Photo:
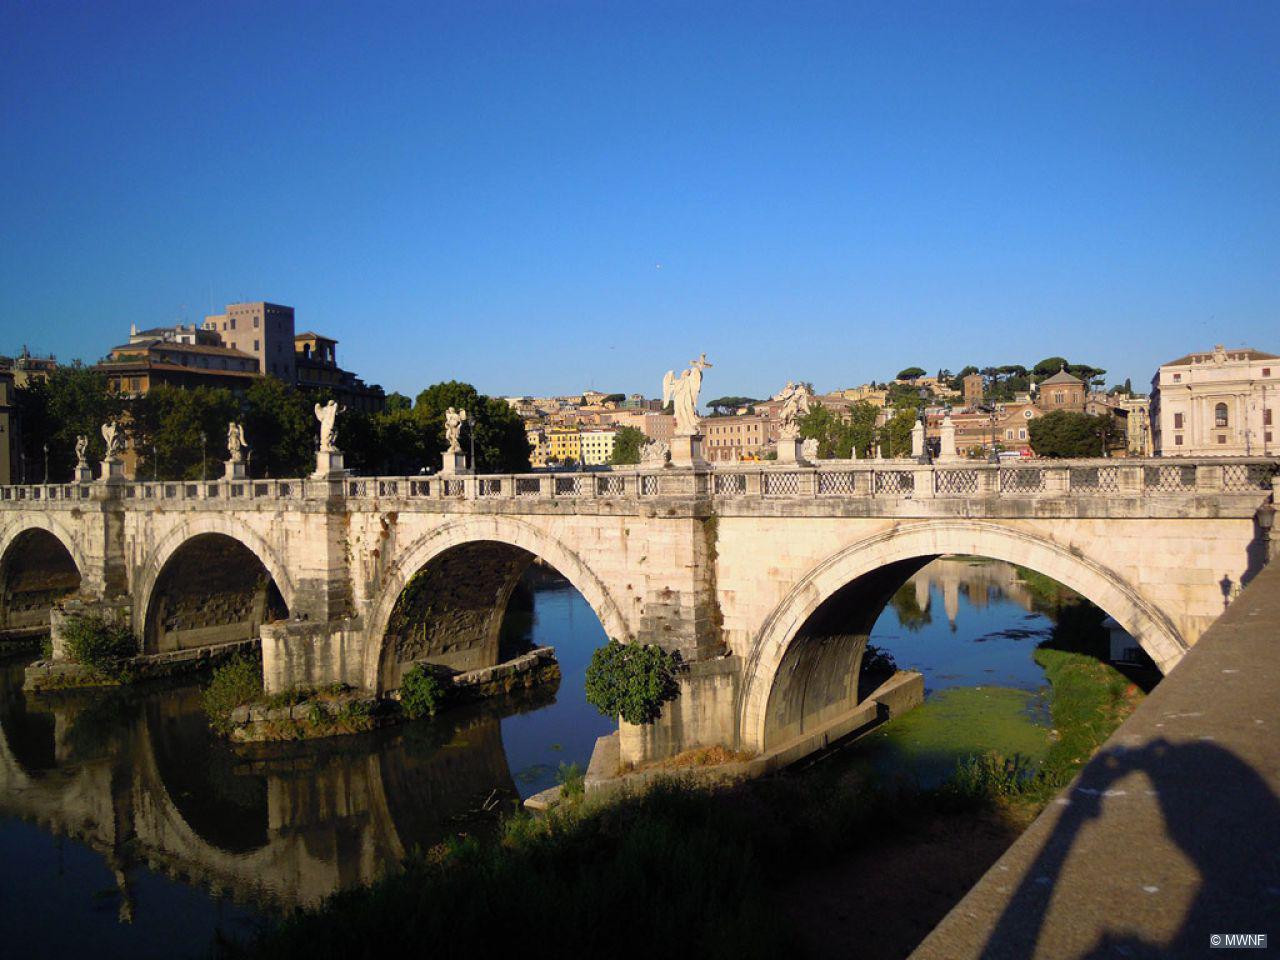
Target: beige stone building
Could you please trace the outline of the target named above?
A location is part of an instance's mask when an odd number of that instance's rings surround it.
[[[291,384],[295,383],[295,320],[293,307],[265,302],[230,303],[223,314],[205,317],[204,328],[217,331],[225,345],[254,357],[258,363],[258,373],[277,377]]]
[[[1280,451],[1280,444],[1276,443],[1276,412],[1280,405],[1280,356],[1248,348],[1229,350],[1218,344],[1211,352],[1193,353],[1161,366],[1152,382],[1151,419],[1154,452],[1159,456],[1199,456],[1266,455]]]
[[[703,419],[702,424],[704,457],[710,462],[731,462],[762,457],[767,448],[777,437],[776,422],[761,414],[752,415],[709,417]]]
[[[605,465],[611,462],[616,435],[616,431],[612,427],[587,428],[581,431],[580,438],[581,462],[585,465]]]
[[[327,391],[345,407],[370,413],[384,410],[386,401],[383,389],[377,385],[367,386],[362,379],[338,365],[336,359],[337,340],[312,332],[304,332],[293,337],[296,383],[301,389]]]
[[[547,467],[550,448],[547,430],[539,425],[528,425],[525,430],[530,449],[530,463],[532,468],[541,469]]]
[[[1086,403],[1088,396],[1088,388],[1084,381],[1067,372],[1063,369],[1040,383],[1037,389],[1037,407],[1046,413],[1062,410],[1070,412],[1085,412]]]

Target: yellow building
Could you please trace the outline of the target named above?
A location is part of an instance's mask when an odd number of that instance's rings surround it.
[[[580,434],[581,462],[586,465],[605,465],[610,464],[616,436],[614,429],[604,428],[583,430]]]
[[[581,461],[582,452],[581,447],[581,435],[576,428],[553,427],[548,433],[548,449],[547,463],[564,463],[570,460],[576,463]]]

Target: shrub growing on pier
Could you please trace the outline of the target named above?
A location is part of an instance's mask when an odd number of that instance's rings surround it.
[[[677,654],[669,653],[657,645],[624,644],[612,639],[608,644],[596,650],[586,672],[586,699],[606,717],[619,717],[631,724],[647,724],[657,719],[664,703],[675,698],[679,692],[675,677],[680,661]]]
[[[122,682],[127,679],[127,662],[139,652],[138,641],[128,626],[96,614],[86,614],[66,618],[63,627],[63,636],[67,653],[72,660],[92,669],[106,678]]]
[[[231,727],[230,715],[234,709],[260,700],[263,695],[263,679],[261,661],[247,656],[236,656],[215,670],[209,684],[202,693],[202,703],[214,729],[226,733]]]
[[[434,717],[444,700],[445,692],[443,685],[437,676],[419,664],[412,667],[402,677],[400,691],[400,702],[405,715],[411,719],[416,719],[428,716]]]

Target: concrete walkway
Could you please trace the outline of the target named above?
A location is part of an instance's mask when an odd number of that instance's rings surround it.
[[[966,958],[1121,958],[1230,956],[1236,951],[1212,948],[1211,935],[1268,933],[1270,950],[1245,956],[1280,953],[1280,562],[1262,571],[1086,767],[912,954],[920,960],[962,960]]]

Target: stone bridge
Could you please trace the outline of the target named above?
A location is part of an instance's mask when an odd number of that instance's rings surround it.
[[[493,664],[503,657],[500,628],[508,598],[524,569],[536,559],[554,568],[578,589],[612,638],[660,644],[685,658],[682,694],[652,727],[624,731],[624,759],[649,759],[696,745],[720,743],[759,752],[818,732],[856,704],[859,667],[867,635],[889,598],[917,569],[941,554],[975,555],[1008,561],[1047,575],[1087,597],[1127,629],[1162,670],[1170,670],[1276,550],[1270,535],[1280,462],[1274,459],[1045,461],[1012,465],[880,461],[571,474],[135,483],[112,482],[0,488],[0,626],[17,633],[44,627],[51,609],[73,594],[80,604],[108,606],[126,617],[150,654],[260,637],[268,690],[342,682],[380,695],[395,690],[406,665],[424,659],[462,670]]]

